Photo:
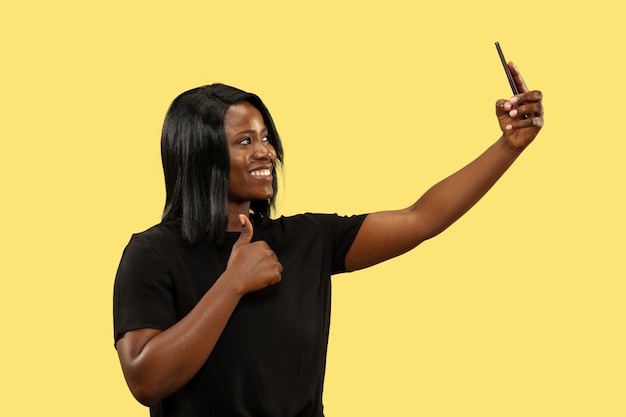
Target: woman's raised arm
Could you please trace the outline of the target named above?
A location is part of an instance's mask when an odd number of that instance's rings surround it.
[[[518,70],[513,64],[508,64],[521,93],[508,100],[497,100],[496,105],[496,112],[503,135],[476,159],[455,173],[433,186],[412,205],[406,209],[373,213],[367,216],[346,258],[346,269],[351,270],[362,269],[402,254],[443,231],[466,212],[490,189],[521,153],[534,139],[543,125],[542,93],[538,91],[529,91]]]

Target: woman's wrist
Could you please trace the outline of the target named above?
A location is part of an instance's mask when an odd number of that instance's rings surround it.
[[[516,146],[509,140],[507,136],[503,134],[500,138],[499,140],[503,145],[505,149],[511,153],[516,156],[518,156],[527,148],[525,147],[520,147]]]

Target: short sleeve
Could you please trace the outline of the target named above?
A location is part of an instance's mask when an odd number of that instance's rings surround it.
[[[351,247],[366,216],[365,214],[348,216],[342,216],[335,214],[315,214],[307,213],[307,216],[320,226],[330,238],[332,247],[332,266],[331,270],[333,274],[346,272],[345,262],[345,258]]]
[[[117,272],[115,280],[113,299],[114,331],[115,342],[126,332],[142,328],[151,328],[165,330],[174,324],[176,316],[173,305],[173,280],[170,272],[162,257],[158,255],[155,248],[146,237],[134,234],[123,253]]]
[[[351,247],[366,216],[367,215],[357,215],[353,216],[337,216],[335,222],[333,229],[333,262],[332,269],[333,273],[339,273],[346,272],[345,262],[345,258]]]

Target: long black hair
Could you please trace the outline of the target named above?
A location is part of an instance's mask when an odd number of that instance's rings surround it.
[[[162,131],[161,150],[166,189],[166,200],[162,220],[182,219],[182,233],[185,240],[192,245],[205,238],[216,245],[222,242],[225,234],[228,220],[228,198],[230,167],[229,154],[224,125],[224,118],[229,106],[243,102],[251,103],[261,114],[269,133],[268,138],[275,150],[278,164],[283,163],[283,150],[279,135],[269,111],[258,96],[224,84],[213,84],[192,89],[181,94],[172,103],[166,115]],[[276,174],[272,183],[274,193],[270,200],[252,201],[250,208],[261,226],[269,220],[278,189]]]

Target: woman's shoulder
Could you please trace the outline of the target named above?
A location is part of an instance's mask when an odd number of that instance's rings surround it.
[[[157,247],[165,247],[175,245],[180,245],[184,243],[182,236],[181,225],[180,221],[174,220],[170,220],[156,224],[140,232],[133,233],[130,239],[129,246],[133,245]]]
[[[304,213],[286,216],[281,216],[278,218],[271,221],[272,222],[278,222],[300,224],[312,223],[317,224],[325,222],[348,221],[366,216],[364,214],[354,215],[342,215],[335,213],[326,213],[306,212]]]
[[[352,225],[360,225],[366,215],[340,215],[336,213],[319,213],[307,212],[305,213],[279,217],[270,221],[267,227],[268,231],[297,232],[308,232],[306,231],[318,232],[323,231],[330,232],[334,229]]]
[[[293,215],[281,216],[275,219],[270,220],[269,224],[269,228],[274,228],[278,227],[282,228],[289,227],[287,228],[320,226],[331,221],[338,216],[337,214],[317,213],[307,212]]]

